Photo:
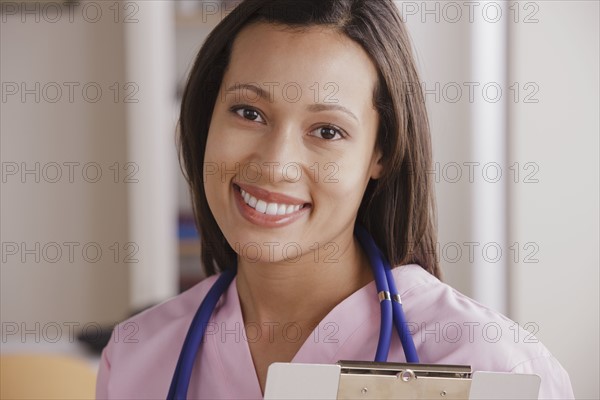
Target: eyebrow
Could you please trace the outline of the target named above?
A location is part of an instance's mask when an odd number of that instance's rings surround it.
[[[345,113],[351,117],[358,122],[359,122],[358,117],[347,108],[343,106],[335,104],[328,104],[316,103],[318,104],[313,104],[308,107],[309,111],[316,112],[332,110],[335,111],[340,111]]]
[[[308,110],[312,112],[330,111],[339,111],[343,112],[351,117],[356,121],[359,122],[358,117],[346,107],[336,104],[330,104],[316,103],[318,104],[313,104],[308,107]],[[252,84],[244,84],[236,83],[228,88],[227,92],[235,91],[248,90],[256,94],[260,98],[269,100],[269,93],[264,89]]]
[[[268,92],[261,88],[255,85],[251,84],[243,84],[237,83],[227,88],[227,93],[234,91],[237,91],[248,90],[253,92],[261,98],[266,99],[270,98]]]

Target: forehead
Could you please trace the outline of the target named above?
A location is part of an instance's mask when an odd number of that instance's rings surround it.
[[[239,33],[234,42],[230,62],[224,77],[223,83],[225,87],[237,84],[253,83],[285,86],[291,83],[311,91],[302,97],[307,101],[321,102],[326,94],[323,88],[328,88],[329,95],[335,91],[335,99],[341,102],[372,107],[372,97],[377,81],[377,70],[369,56],[359,44],[331,28],[318,26],[299,29],[265,23],[255,23],[246,27]],[[314,98],[318,87],[323,92],[320,99]]]

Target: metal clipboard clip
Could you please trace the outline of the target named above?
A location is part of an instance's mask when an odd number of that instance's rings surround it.
[[[368,363],[352,361],[341,361],[337,363],[341,367],[337,397],[338,400],[361,399],[367,400],[372,399],[442,399],[446,400],[463,399],[469,399],[472,371],[471,366],[391,363]]]
[[[481,399],[537,399],[541,381],[538,375],[479,371],[473,372],[471,366],[457,365],[390,363],[341,361],[332,365],[319,364],[275,363],[269,367],[264,397],[265,400],[307,400],[314,399],[325,400],[418,399],[462,400]]]

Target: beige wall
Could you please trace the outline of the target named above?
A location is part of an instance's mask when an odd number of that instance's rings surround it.
[[[576,397],[594,399],[600,397],[599,382],[599,234],[599,96],[599,3],[594,1],[539,1],[538,23],[513,25],[510,38],[510,80],[521,83],[532,82],[538,86],[537,103],[513,102],[510,108],[510,162],[534,162],[540,167],[535,177],[539,183],[523,183],[524,175],[535,170],[521,168],[520,183],[510,185],[510,241],[521,243],[520,262],[512,264],[510,286],[511,316],[522,325],[529,322],[538,329],[536,336],[553,352],[570,374]],[[538,249],[534,257],[539,263],[523,263],[525,254]],[[524,253],[523,244],[533,242],[538,248],[531,247]]]
[[[172,4],[165,2],[90,2],[67,6],[58,2],[2,3],[1,47],[2,101],[2,307],[3,333],[33,328],[43,335],[46,324],[55,323],[67,329],[75,324],[118,322],[135,309],[159,302],[175,294],[177,289],[176,233],[177,215],[175,175],[178,171],[175,153],[175,87]],[[24,169],[35,169],[37,165],[40,173],[21,175]]]
[[[452,173],[450,165],[457,163],[462,165],[472,159],[470,155],[472,151],[470,121],[471,104],[463,98],[455,102],[449,102],[442,92],[444,85],[455,82],[462,86],[462,82],[470,81],[471,48],[469,41],[470,25],[467,18],[454,23],[437,23],[434,15],[426,15],[420,2],[397,2],[399,9],[405,12],[404,18],[412,39],[423,89],[427,90],[426,99],[430,122],[435,166],[432,175],[436,182],[439,234],[438,238],[440,254],[445,247],[448,257],[439,257],[445,281],[468,295],[472,294],[472,272],[473,266],[465,255],[459,258],[449,252],[455,243],[461,244],[472,240],[472,220],[469,211],[472,207],[472,185],[466,180],[444,179]]]
[[[32,15],[22,24],[20,15],[1,15],[1,80],[7,90],[12,81],[18,85],[19,93],[7,96],[1,103],[1,155],[4,172],[8,173],[15,162],[19,169],[17,175],[4,175],[1,194],[1,228],[4,258],[1,268],[1,316],[4,334],[7,324],[16,323],[20,328],[34,329],[37,322],[41,323],[39,333],[47,323],[102,323],[121,320],[129,305],[129,264],[123,262],[126,252],[122,249],[129,241],[127,210],[128,191],[132,184],[124,183],[127,158],[126,120],[123,89],[116,103],[110,88],[114,83],[125,84],[123,36],[122,26],[106,15],[96,23],[86,21],[75,11],[73,23],[69,22],[68,13],[56,23],[48,23],[42,17],[38,23]],[[39,103],[33,94],[27,94],[22,102],[20,86],[23,81],[30,89],[40,82]],[[85,98],[81,90],[88,82],[101,88],[102,96],[94,104],[95,91],[91,85]],[[39,183],[33,174],[21,177],[22,166],[33,170],[38,162],[40,167]],[[98,262],[88,262],[81,251],[87,243],[88,260],[94,260],[96,246],[103,250]],[[83,165],[96,162],[102,174],[98,182],[94,183],[96,171],[92,164],[83,175]],[[21,256],[25,249],[34,249],[39,242],[38,263],[35,254]],[[52,89],[54,82],[62,89],[62,98],[54,103],[57,92]],[[65,82],[75,82],[72,103]],[[71,263],[66,242],[76,242]],[[115,263],[112,244],[117,243],[122,248]],[[62,177],[54,184],[56,170],[53,163],[60,165]],[[69,182],[69,166],[71,162],[81,164],[73,166],[73,182]],[[110,169],[117,162],[121,172],[114,183],[115,171]],[[59,257],[52,243],[57,243],[63,254]],[[17,243],[17,254],[12,255],[11,243]]]

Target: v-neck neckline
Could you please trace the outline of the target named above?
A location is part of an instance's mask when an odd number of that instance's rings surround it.
[[[230,394],[233,399],[243,393],[245,398],[263,398],[263,396],[247,339],[240,301],[236,285],[237,278],[234,278],[227,291],[223,302],[215,312],[212,321],[220,334],[210,336],[222,365],[225,382],[235,378],[236,390]],[[372,312],[378,308],[377,292],[373,280],[350,295],[332,309],[314,329],[291,360],[292,363],[332,364],[338,361],[337,355],[348,339],[372,316]]]

